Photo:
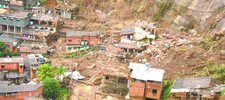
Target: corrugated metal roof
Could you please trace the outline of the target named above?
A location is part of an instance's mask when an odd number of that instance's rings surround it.
[[[132,28],[127,27],[123,28],[121,30],[121,35],[125,35],[132,34],[136,31]]]
[[[206,88],[212,87],[220,84],[220,82],[216,80],[211,78],[212,77],[199,77],[197,78],[184,78],[176,79],[173,84],[171,92],[175,92],[183,90],[191,89]]]
[[[2,34],[1,36],[0,34],[0,41],[4,42],[8,42],[13,44],[15,42],[19,42],[19,40],[14,38],[11,36],[6,34]]]
[[[19,18],[24,19],[28,17],[29,12],[19,11],[7,11],[7,12],[0,14],[0,16],[9,17],[15,18]]]
[[[145,64],[131,63],[130,62],[129,68],[134,70],[132,71],[131,75],[131,78],[142,80],[145,80],[161,82],[163,80],[164,74],[165,71],[161,69],[151,68]]]
[[[80,37],[89,35],[92,36],[96,36],[99,34],[97,32],[93,32],[83,31],[75,31],[71,30],[66,32],[66,37]]]
[[[14,85],[4,86],[0,86],[0,93],[6,93],[17,92],[21,92],[32,91],[36,90],[43,85],[39,84],[37,85]]]

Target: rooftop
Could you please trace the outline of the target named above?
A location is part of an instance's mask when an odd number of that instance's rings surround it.
[[[136,31],[132,28],[127,27],[123,28],[121,30],[121,35],[125,35],[132,34]]]
[[[76,37],[89,36],[96,36],[99,34],[97,32],[93,32],[83,31],[77,31],[69,30],[71,31],[67,31],[66,36],[67,37]]]
[[[0,16],[8,17],[17,18],[26,19],[24,18],[28,17],[29,12],[19,11],[7,11],[7,12],[0,14]]]
[[[164,73],[165,71],[161,69],[151,68],[150,67],[148,64],[142,64],[131,62],[129,65],[129,69],[133,69],[133,71],[131,73],[131,78],[142,80],[146,80],[147,82],[147,80],[161,82],[163,81]]]
[[[180,92],[182,91],[185,92],[183,91],[187,92],[191,89],[207,88],[212,87],[213,87],[220,84],[220,82],[210,77],[199,77],[197,78],[184,78],[176,79],[173,84],[171,92]]]
[[[15,63],[19,63],[21,65],[25,64],[24,63],[24,58],[22,57],[15,57],[11,58],[0,58],[0,63],[11,63],[11,62]]]
[[[118,45],[119,47],[124,48],[134,49],[141,50],[144,48],[142,47],[146,45],[140,42],[139,43],[129,42],[125,42],[121,41]]]
[[[36,90],[40,87],[43,86],[39,84],[37,85],[12,85],[4,86],[0,86],[0,93],[6,93],[17,92],[21,92],[32,91]]]
[[[1,36],[0,34],[0,41],[4,42],[11,43],[11,44],[19,42],[19,40],[14,38],[11,36],[6,34],[2,34]]]
[[[47,21],[56,21],[58,19],[56,18],[55,18],[47,14],[37,13],[39,14],[35,14],[30,18],[34,20]]]

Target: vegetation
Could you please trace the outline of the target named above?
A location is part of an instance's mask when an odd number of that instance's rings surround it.
[[[53,78],[48,78],[44,80],[43,83],[43,92],[42,93],[43,97],[48,98],[50,98],[54,100],[56,99],[54,98],[60,94],[60,86],[59,81]]]
[[[54,78],[55,77],[54,73],[55,74],[53,71],[53,67],[49,64],[44,64],[42,65],[41,65],[38,67],[37,74],[39,80],[42,81],[43,81],[48,78]]]
[[[225,82],[225,64],[222,64],[210,61],[206,61],[204,70],[206,71],[208,75],[211,75],[215,78],[221,81]]]
[[[64,68],[61,66],[54,66],[56,67],[49,65],[51,64],[42,64],[44,65],[40,65],[38,69],[37,74],[39,81],[42,81],[43,83],[43,96],[46,98],[50,98],[54,99],[56,98],[58,100],[67,100],[68,94],[68,89],[66,88],[62,88],[60,87],[58,78],[60,75],[64,75],[65,71],[66,73],[66,68]],[[56,78],[58,79],[53,79]]]
[[[0,41],[0,57],[5,57],[5,54],[9,56],[20,56],[20,53],[18,52],[11,53],[9,49],[8,49],[6,44],[5,43]]]
[[[168,80],[165,80],[163,84],[163,89],[162,96],[163,100],[169,100],[171,95],[170,92],[172,88],[171,85],[172,85],[172,81]]]
[[[152,20],[155,21],[162,17],[171,7],[173,3],[172,0],[168,0],[165,2],[159,3],[158,8],[159,8],[155,14],[153,16]]]
[[[207,50],[212,49],[212,47],[216,45],[218,42],[219,41],[216,41],[209,37],[206,37],[203,41],[201,46],[202,48]]]

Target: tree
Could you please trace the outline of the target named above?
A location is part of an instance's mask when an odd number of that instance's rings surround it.
[[[61,67],[63,66],[56,66],[54,72],[55,73],[57,78],[61,75],[66,76],[64,74],[67,70],[68,69]]]
[[[42,81],[43,81],[48,78],[54,78],[55,76],[53,69],[55,67],[53,67],[49,64],[45,64],[41,65],[38,67],[37,74],[39,80]]]
[[[4,50],[7,49],[7,45],[3,42],[0,41],[0,51],[2,52],[6,51]]]
[[[59,95],[60,91],[60,86],[59,81],[53,78],[48,78],[44,80],[43,83],[43,89],[42,93],[43,97],[48,98],[52,98],[50,99],[55,100],[55,97]]]

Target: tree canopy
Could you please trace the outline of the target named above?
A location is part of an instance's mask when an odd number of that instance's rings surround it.
[[[42,84],[43,84],[43,89],[42,93],[43,97],[48,98],[52,98],[54,100],[56,99],[54,98],[60,94],[60,85],[58,80],[53,78],[48,78],[44,80]]]
[[[42,65],[41,65],[38,67],[37,74],[39,80],[42,81],[43,81],[48,78],[54,78],[55,74],[54,76],[53,67],[49,64],[44,64]]]

